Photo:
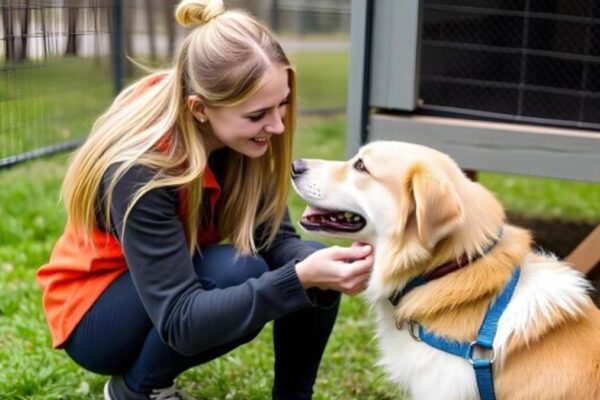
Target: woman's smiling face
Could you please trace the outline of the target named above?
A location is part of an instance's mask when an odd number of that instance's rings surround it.
[[[283,121],[287,110],[288,97],[290,93],[288,68],[277,65],[270,68],[268,81],[256,93],[243,103],[230,107],[204,107],[203,113],[209,124],[211,134],[207,139],[208,152],[224,147],[228,147],[235,151],[252,158],[256,158],[265,154],[268,148],[271,136],[283,134],[285,127]],[[197,119],[203,120],[196,115]]]

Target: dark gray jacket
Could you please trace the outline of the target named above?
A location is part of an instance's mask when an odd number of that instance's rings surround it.
[[[275,242],[260,254],[270,266],[270,270],[257,279],[251,279],[239,285],[222,289],[205,290],[195,273],[184,232],[179,217],[179,195],[176,189],[163,188],[150,191],[139,200],[129,214],[125,230],[121,233],[123,220],[128,203],[136,189],[153,178],[154,171],[145,166],[134,166],[118,182],[113,193],[111,208],[112,231],[121,242],[128,267],[143,305],[163,340],[179,353],[186,355],[194,355],[204,350],[236,339],[256,331],[269,321],[306,307],[328,307],[338,301],[338,293],[316,289],[304,290],[299,281],[295,268],[296,263],[315,251],[300,239],[287,215],[281,225]],[[218,181],[223,174],[227,152],[223,150],[211,156],[209,163]],[[104,195],[109,179],[116,170],[116,165],[108,169],[104,177],[100,195]],[[103,220],[99,210],[99,221]]]

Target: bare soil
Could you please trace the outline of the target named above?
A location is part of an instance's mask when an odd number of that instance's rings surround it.
[[[556,254],[560,258],[566,258],[588,234],[595,228],[594,224],[585,222],[561,220],[556,218],[546,219],[532,217],[516,214],[508,214],[508,221],[512,224],[524,227],[528,229],[533,233],[536,246],[548,252]],[[591,271],[588,277],[594,284],[597,290],[600,289],[600,263],[598,263],[595,268]],[[597,291],[594,295],[597,304],[600,304],[600,295]]]

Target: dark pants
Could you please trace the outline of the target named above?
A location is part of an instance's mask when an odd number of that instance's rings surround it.
[[[190,357],[179,354],[162,341],[144,309],[138,296],[129,273],[125,273],[110,285],[84,317],[65,345],[65,350],[72,359],[85,368],[96,373],[111,375],[124,375],[126,384],[134,391],[146,392],[151,389],[169,386],[177,376],[186,370],[214,359],[255,338],[259,331],[225,344],[219,345]],[[293,313],[274,321],[275,379],[273,389],[273,399],[310,399],[322,355],[337,315],[338,304],[328,309],[308,308]],[[198,277],[207,289],[222,288],[239,284],[249,279],[258,277],[270,268],[261,257],[239,256],[231,245],[219,245],[202,249],[202,256],[194,257],[194,264]],[[311,247],[319,248],[323,245],[310,242]]]

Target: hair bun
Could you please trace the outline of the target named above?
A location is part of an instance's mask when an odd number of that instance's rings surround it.
[[[225,12],[225,8],[223,0],[182,0],[177,7],[175,14],[176,19],[179,24],[185,27],[191,27],[204,24]]]

